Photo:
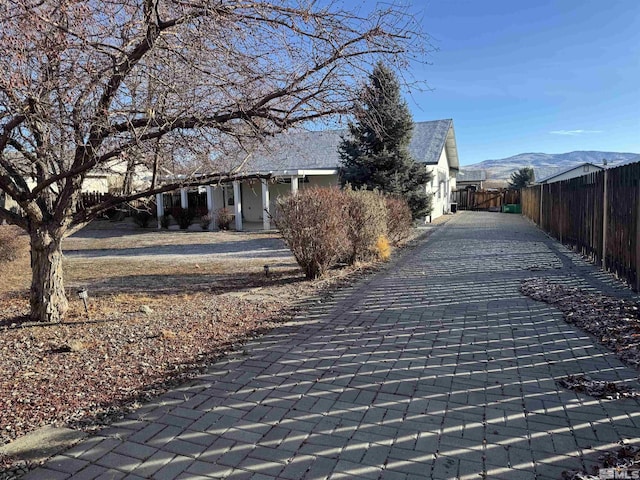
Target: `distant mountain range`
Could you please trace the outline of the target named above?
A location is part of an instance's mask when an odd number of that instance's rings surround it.
[[[599,165],[603,165],[603,159],[606,159],[609,166],[622,164],[640,160],[640,154],[634,153],[604,152],[598,151],[576,151],[567,153],[557,154],[533,153],[525,153],[501,159],[487,160],[471,165],[461,166],[462,171],[485,170],[487,180],[508,180],[512,173],[523,167],[530,167],[534,169],[536,179],[541,179],[571,168],[580,164],[587,162]]]

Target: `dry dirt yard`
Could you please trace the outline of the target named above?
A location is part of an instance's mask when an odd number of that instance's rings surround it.
[[[241,348],[242,342],[265,331],[290,318],[295,312],[301,298],[319,294],[325,295],[331,287],[349,279],[357,269],[341,270],[326,279],[310,282],[305,280],[286,246],[275,233],[214,232],[143,229],[131,225],[99,221],[64,242],[65,283],[70,301],[70,310],[64,323],[46,325],[30,323],[27,316],[30,275],[27,236],[20,239],[20,255],[13,261],[1,263],[0,290],[0,445],[45,425],[69,425],[90,430],[121,415],[141,402],[196,373],[221,355]],[[75,292],[84,286],[89,292],[88,316]],[[0,470],[11,465],[12,459],[0,459]],[[265,276],[264,265],[269,265],[270,275]]]

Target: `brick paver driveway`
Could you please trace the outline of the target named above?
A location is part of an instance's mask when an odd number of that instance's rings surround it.
[[[518,289],[522,279],[537,276],[625,295],[605,277],[516,215],[462,212],[389,269],[312,306],[296,321],[246,346],[246,351],[217,364],[191,384],[166,394],[109,429],[51,460],[45,468],[32,472],[28,478],[67,479],[119,478],[188,479],[202,478],[301,479],[344,478],[391,479],[560,479],[562,470],[590,468],[602,451],[616,449],[621,438],[640,443],[640,410],[637,399],[599,400],[559,388],[555,380],[569,374],[588,373],[593,379],[622,381],[637,387],[637,375],[582,332],[565,323],[556,309],[521,296]]]

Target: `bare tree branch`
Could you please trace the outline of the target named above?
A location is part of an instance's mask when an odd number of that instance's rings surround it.
[[[32,305],[41,305],[35,317],[55,314],[55,309],[42,306],[46,280],[64,305],[64,291],[53,278],[63,278],[40,263],[60,252],[60,240],[115,203],[186,185],[199,185],[204,181],[230,181],[252,171],[250,152],[256,143],[293,127],[348,113],[355,101],[361,82],[380,58],[401,68],[429,44],[409,13],[399,6],[372,7],[364,17],[335,1],[177,0],[0,0],[0,190],[20,204],[20,214],[0,209],[0,216],[28,231],[41,283],[32,282]],[[81,200],[83,185],[94,176],[122,176],[131,184],[136,170],[152,171],[152,181],[127,194],[86,209]],[[165,170],[188,175],[180,183],[159,180]],[[209,179],[195,173],[217,172]]]

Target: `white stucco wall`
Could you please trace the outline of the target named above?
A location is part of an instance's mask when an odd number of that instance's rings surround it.
[[[443,148],[437,165],[429,165],[425,168],[431,173],[432,177],[431,183],[426,186],[426,192],[432,194],[432,211],[431,218],[434,219],[450,211],[450,205],[451,191],[456,188],[455,175],[450,174],[449,164],[445,149]]]
[[[243,203],[243,220],[250,222],[261,222],[263,219],[263,215],[261,191],[261,185],[258,183],[251,185],[244,183],[242,187]],[[338,175],[309,175],[304,178],[300,177],[298,181],[298,186],[299,190],[313,186],[319,186],[323,187],[339,185]],[[291,184],[286,177],[286,181],[275,181],[269,183],[270,211],[274,213],[277,198],[291,193]]]
[[[103,193],[109,193],[109,182],[106,176],[101,176],[99,177],[89,177],[85,178],[82,184],[82,191],[90,193],[96,192]]]
[[[244,182],[242,185],[242,212],[244,221],[251,222],[261,222],[263,218],[262,197],[262,188],[260,180],[255,180],[251,182]]]
[[[269,185],[270,199],[270,212],[275,213],[277,197],[288,195],[291,193],[291,183],[280,183],[276,182]]]
[[[332,175],[316,175],[306,177],[309,179],[308,183],[304,183],[304,186],[315,186],[324,187],[337,186],[340,184],[338,174]],[[303,185],[301,182],[301,186]]]
[[[226,207],[233,210],[233,205],[226,205],[223,196],[223,188],[224,187],[220,186],[213,189],[213,211],[218,210],[224,207]],[[232,191],[232,188],[229,184],[228,189],[230,195]]]

